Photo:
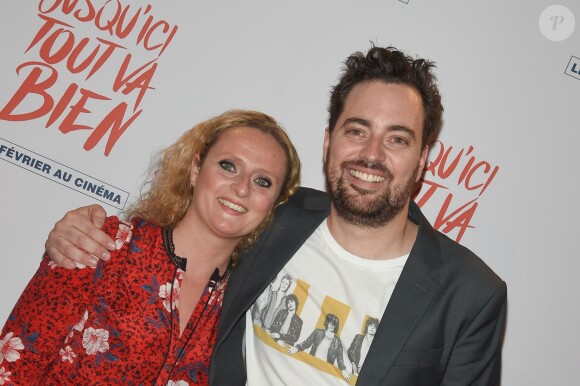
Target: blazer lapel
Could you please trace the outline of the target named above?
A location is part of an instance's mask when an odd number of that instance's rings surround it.
[[[402,349],[437,293],[440,286],[437,268],[440,263],[440,251],[434,230],[423,216],[416,206],[412,201],[410,211],[410,217],[419,223],[419,234],[395,288],[378,328],[358,379],[361,384],[368,385],[382,385]]]
[[[223,302],[221,320],[217,335],[223,339],[237,321],[246,312],[275,276],[279,272],[313,232],[328,215],[328,200],[325,196],[312,198],[315,205],[309,205],[309,196],[301,203],[301,207],[290,205],[281,206],[277,212],[276,220],[264,233],[252,250],[240,257],[239,265],[233,270]],[[309,207],[315,209],[304,209]]]

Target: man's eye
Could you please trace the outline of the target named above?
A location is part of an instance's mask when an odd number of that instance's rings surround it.
[[[235,167],[233,163],[229,161],[220,161],[219,164],[222,169],[233,172],[235,171]]]
[[[393,137],[393,142],[396,144],[404,145],[408,144],[408,142],[405,138],[399,137],[395,137],[394,139]]]
[[[267,187],[268,189],[271,185],[271,181],[269,179],[265,178],[258,178],[254,180],[258,185],[262,187]]]
[[[348,130],[348,133],[354,136],[361,136],[363,133],[363,131],[359,129],[352,129]]]

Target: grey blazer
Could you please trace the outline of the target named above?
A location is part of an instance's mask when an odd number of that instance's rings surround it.
[[[380,385],[499,385],[501,365],[501,342],[505,319],[507,291],[506,284],[475,254],[432,228],[415,203],[411,202],[409,218],[420,226],[417,238],[380,323],[358,378],[357,386]],[[210,367],[210,384],[214,386],[245,385],[246,373],[242,342],[245,326],[245,313],[261,293],[329,213],[330,203],[326,193],[306,188],[301,188],[288,202],[277,209],[274,222],[264,233],[252,250],[240,257],[239,264],[232,273],[224,299],[221,319]]]

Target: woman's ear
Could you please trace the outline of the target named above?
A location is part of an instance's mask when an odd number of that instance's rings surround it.
[[[192,187],[194,187],[199,173],[200,167],[200,160],[199,155],[195,154],[193,158],[191,167],[190,178],[190,183]]]

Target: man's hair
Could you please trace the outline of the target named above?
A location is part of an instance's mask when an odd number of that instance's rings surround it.
[[[377,328],[379,324],[379,320],[376,318],[369,317],[366,321],[365,323],[365,327],[364,332],[366,335],[368,332],[368,328],[372,325],[374,325],[376,329],[376,326]]]
[[[299,301],[296,295],[292,294],[290,294],[286,296],[286,305],[291,301],[292,301],[296,304],[295,305],[297,309],[299,305]]]
[[[382,48],[373,45],[365,55],[361,52],[355,52],[346,59],[339,82],[332,88],[329,109],[329,132],[333,131],[338,120],[344,109],[345,102],[352,89],[359,83],[371,81],[378,81],[388,84],[396,84],[407,85],[417,90],[423,101],[424,118],[422,146],[428,145],[436,139],[441,127],[443,109],[439,92],[436,83],[436,76],[431,72],[436,63],[423,59],[414,59],[393,47]]]
[[[339,328],[339,320],[337,316],[333,314],[327,314],[324,322],[324,326],[327,331],[328,327],[328,326],[330,323],[334,324],[335,328],[334,334],[335,333],[336,334]]]
[[[288,274],[285,274],[282,278],[280,282],[280,283],[285,279],[287,279],[289,282],[289,287],[292,284],[293,280],[292,276]]]

